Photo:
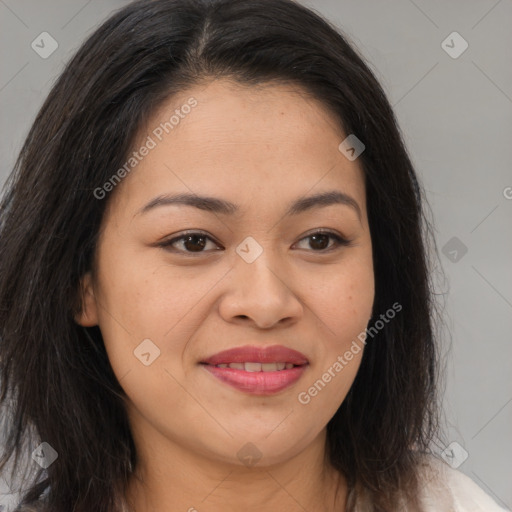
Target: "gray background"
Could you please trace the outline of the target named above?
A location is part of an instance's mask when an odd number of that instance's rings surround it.
[[[511,469],[512,451],[511,425],[512,413],[512,276],[511,267],[512,241],[512,143],[512,63],[510,57],[512,46],[512,0],[462,1],[390,0],[385,2],[374,0],[301,0],[305,4],[323,14],[342,30],[359,49],[382,84],[394,108],[416,169],[425,186],[433,213],[441,263],[448,280],[436,291],[445,294],[447,326],[443,338],[448,359],[444,408],[447,420],[447,442],[457,442],[469,456],[458,468],[473,479],[503,507],[512,509]],[[0,99],[2,135],[0,139],[0,185],[4,182],[37,111],[64,64],[78,47],[111,12],[128,2],[119,0],[16,0],[0,0]],[[49,57],[43,60],[30,45],[43,32],[49,32],[58,43],[58,49]],[[443,49],[442,42],[456,30],[470,45],[459,57],[453,58]],[[461,44],[448,38],[447,43],[457,51]],[[442,452],[447,444],[439,440],[436,451]],[[455,465],[462,459],[456,448]],[[6,491],[0,480],[0,494]]]

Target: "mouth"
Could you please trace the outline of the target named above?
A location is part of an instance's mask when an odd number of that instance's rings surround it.
[[[216,354],[200,363],[209,373],[224,383],[245,393],[264,396],[275,394],[293,385],[303,374],[309,364],[307,358],[301,353],[283,346],[260,347],[250,346],[232,349]]]
[[[231,363],[224,363],[212,365],[218,368],[229,368],[238,370],[242,370],[248,372],[273,372],[278,371],[287,370],[300,365],[295,365],[289,362],[272,362],[268,363],[250,362],[233,362]]]

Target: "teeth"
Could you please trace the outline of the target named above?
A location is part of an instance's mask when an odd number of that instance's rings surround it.
[[[262,369],[262,365],[261,363],[251,362],[246,362],[245,364],[244,362],[244,367],[245,371],[250,372],[260,372]]]
[[[264,371],[262,372],[280,371],[286,369],[290,369],[294,367],[293,363],[286,363],[284,362],[270,363],[244,362],[246,363],[224,363],[216,365],[217,367],[222,368],[230,368],[239,370],[243,370],[249,372],[257,372]]]

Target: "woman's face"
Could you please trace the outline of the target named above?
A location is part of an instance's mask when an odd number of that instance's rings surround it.
[[[289,86],[243,87],[222,80],[194,87],[168,101],[145,126],[134,148],[138,155],[110,197],[97,249],[95,277],[87,274],[83,282],[87,292],[84,310],[76,320],[85,326],[99,325],[113,370],[127,395],[127,409],[136,443],[152,446],[156,456],[163,456],[164,446],[224,462],[244,464],[257,459],[260,466],[287,460],[322,438],[326,424],[343,401],[355,377],[364,351],[353,349],[371,316],[374,296],[372,249],[366,209],[364,177],[358,162],[347,159],[338,148],[345,136],[322,105]],[[340,201],[308,199],[326,193],[339,194]],[[177,194],[191,195],[190,205],[168,200]],[[246,350],[212,360],[217,353],[242,347]],[[351,241],[346,245],[337,242],[337,236]],[[263,349],[277,346],[282,348],[264,353]],[[181,238],[188,231],[197,235]],[[215,368],[216,363],[233,366]],[[201,195],[215,200],[198,200]],[[343,355],[351,351],[350,361]]]

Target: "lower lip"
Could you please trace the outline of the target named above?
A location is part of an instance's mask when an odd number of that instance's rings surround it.
[[[302,375],[308,365],[294,366],[293,368],[267,372],[251,372],[230,368],[222,368],[207,364],[203,364],[206,370],[223,382],[243,392],[256,395],[272,395],[294,384]]]

